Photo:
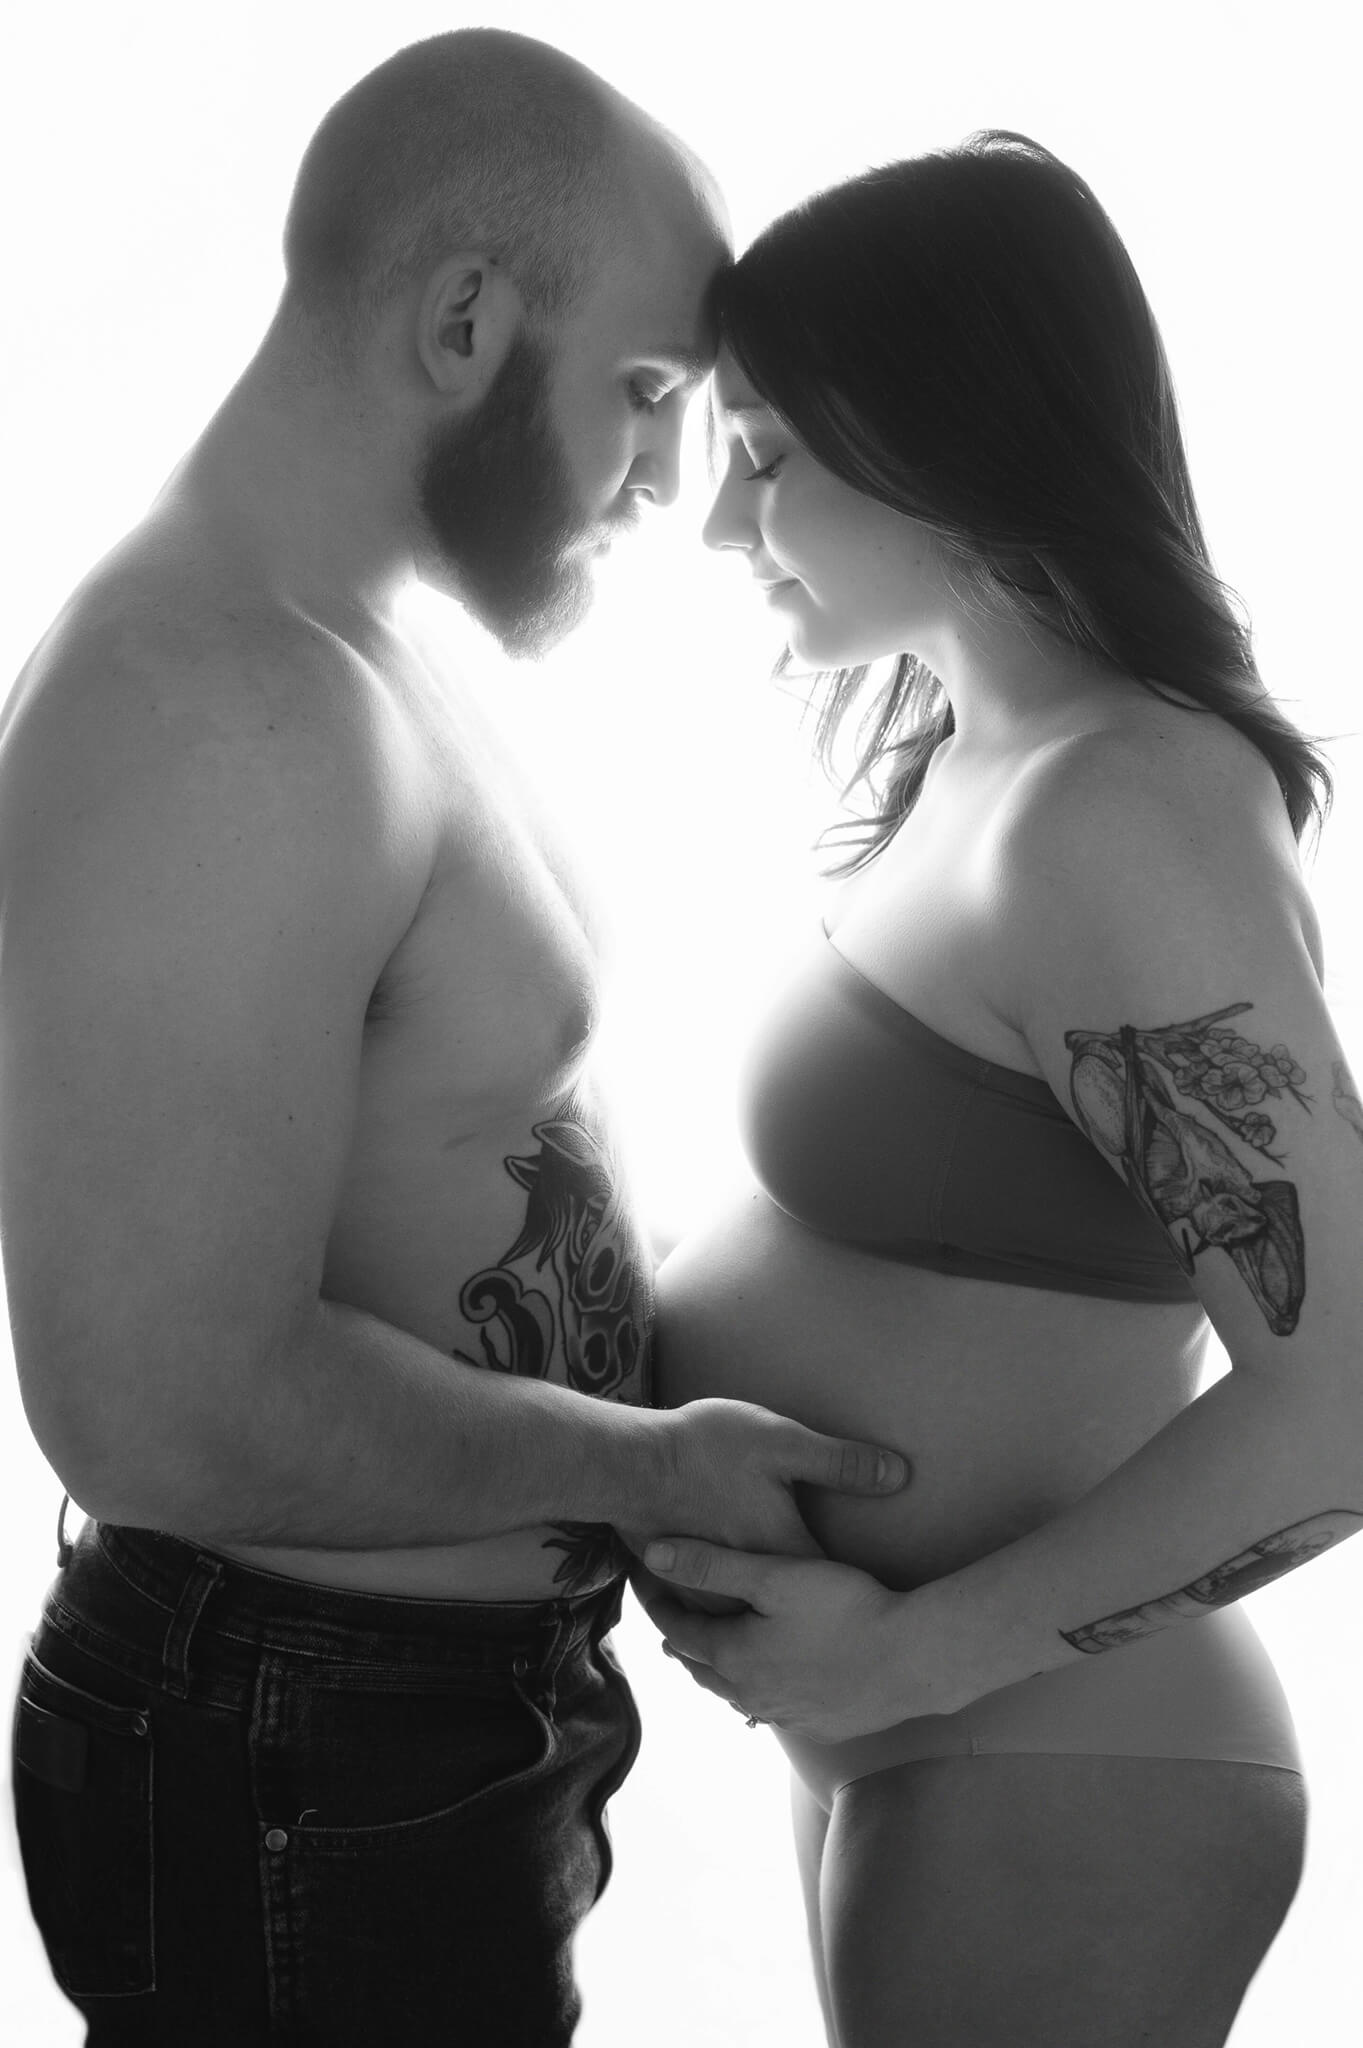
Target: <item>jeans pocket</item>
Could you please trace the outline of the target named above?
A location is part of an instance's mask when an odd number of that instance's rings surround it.
[[[150,1714],[136,1707],[111,1703],[53,1675],[30,1652],[23,1663],[13,1733],[13,1789],[17,1832],[32,1912],[59,1986],[75,1997],[139,1994],[154,1990],[152,1797],[154,1756]]]
[[[410,1673],[386,1674],[369,1668],[315,1667],[302,1674],[296,1667],[278,1666],[267,1678],[262,1698],[269,1702],[255,1742],[257,1795],[263,1814],[308,1831],[313,1839],[351,1834],[358,1840],[449,1821],[470,1806],[531,1780],[548,1762],[556,1741],[553,1723],[511,1680],[499,1685],[452,1682],[446,1673],[422,1682]]]

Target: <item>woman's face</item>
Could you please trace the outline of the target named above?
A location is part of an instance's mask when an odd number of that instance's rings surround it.
[[[707,546],[743,553],[769,604],[780,613],[792,653],[811,668],[847,667],[911,651],[929,664],[953,611],[930,529],[846,484],[817,462],[758,396],[725,348],[716,365],[711,398],[727,468],[702,535]]]

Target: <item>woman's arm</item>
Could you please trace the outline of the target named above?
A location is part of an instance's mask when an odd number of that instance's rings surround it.
[[[1324,1002],[1276,794],[1235,759],[1220,785],[1199,760],[1172,762],[1146,740],[1075,742],[1035,791],[1011,845],[1020,1026],[1058,1098],[1171,1239],[1234,1368],[1092,1491],[1041,1528],[943,1579],[904,1595],[872,1594],[863,1575],[816,1564],[797,1582],[778,1559],[746,1592],[712,1562],[702,1583],[770,1610],[735,1622],[666,1629],[678,1650],[705,1662],[751,1711],[826,1737],[856,1733],[914,1713],[951,1711],[994,1689],[1235,1601],[1363,1527],[1363,1158],[1356,1093]],[[837,1667],[815,1676],[816,1654]]]

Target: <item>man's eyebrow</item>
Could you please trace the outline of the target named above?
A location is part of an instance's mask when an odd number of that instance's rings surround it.
[[[713,360],[688,345],[668,344],[655,348],[640,351],[641,359],[679,369],[683,372],[687,383],[697,387],[705,382],[713,368]]]

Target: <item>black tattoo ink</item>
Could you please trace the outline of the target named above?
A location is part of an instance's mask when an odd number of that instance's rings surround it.
[[[1142,1030],[1123,1025],[1117,1032],[1069,1031],[1064,1038],[1072,1054],[1071,1095],[1077,1117],[1092,1141],[1118,1164],[1129,1187],[1168,1233],[1186,1273],[1207,1249],[1221,1249],[1233,1260],[1275,1335],[1288,1335],[1296,1328],[1305,1291],[1305,1254],[1296,1189],[1287,1179],[1257,1181],[1203,1118],[1176,1107],[1167,1084],[1202,1107],[1246,1145],[1281,1166],[1275,1123],[1258,1105],[1287,1094],[1310,1113],[1304,1072],[1281,1044],[1266,1052],[1219,1023],[1252,1007],[1240,1002],[1187,1023]]]
[[[1194,1617],[1230,1604],[1285,1575],[1363,1527],[1363,1513],[1338,1509],[1324,1512],[1267,1537],[1175,1593],[1119,1612],[1074,1631],[1060,1630],[1063,1639],[1086,1654],[1097,1654],[1152,1634],[1180,1619]]]
[[[1332,1072],[1333,1083],[1332,1104],[1336,1111],[1352,1128],[1363,1141],[1363,1104],[1353,1086],[1347,1069],[1343,1061],[1335,1061]]]
[[[543,1548],[563,1551],[563,1559],[554,1575],[554,1584],[562,1586],[569,1597],[627,1573],[634,1561],[633,1556],[609,1524],[569,1522],[553,1525],[559,1533],[545,1542]]]
[[[647,1401],[652,1292],[651,1261],[631,1222],[615,1164],[601,1140],[579,1119],[567,1113],[532,1128],[540,1149],[531,1157],[507,1157],[506,1170],[528,1196],[524,1228],[496,1265],[472,1275],[460,1294],[460,1311],[479,1328],[484,1364],[495,1370],[555,1381],[594,1396],[612,1395],[638,1374],[641,1401]]]
[[[527,1196],[524,1227],[496,1264],[473,1275],[460,1292],[461,1313],[479,1328],[482,1364],[494,1370],[556,1382],[597,1397],[615,1396],[633,1379],[641,1405],[649,1401],[652,1323],[652,1262],[631,1221],[619,1172],[604,1143],[571,1108],[531,1130],[540,1147],[534,1156],[505,1158],[506,1171]],[[609,1524],[557,1523],[542,1547],[563,1552],[553,1580],[569,1597],[621,1576],[633,1559]],[[455,1350],[464,1363],[479,1363]]]

